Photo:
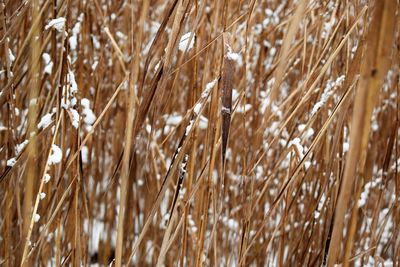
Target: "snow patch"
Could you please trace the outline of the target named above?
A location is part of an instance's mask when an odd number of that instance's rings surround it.
[[[44,115],[41,119],[37,126],[39,130],[40,129],[44,129],[48,127],[52,122],[52,117],[53,113],[48,113]]]
[[[304,157],[304,149],[302,145],[301,146],[301,142],[300,138],[294,138],[294,139],[290,141],[288,145],[289,147],[294,146],[297,150],[301,159],[302,158]]]
[[[51,165],[56,164],[61,162],[62,158],[62,152],[60,148],[57,145],[53,144],[52,147],[52,151],[50,157],[49,155],[48,164]]]
[[[188,32],[183,35],[182,36],[179,43],[179,50],[183,52],[188,48],[188,51],[192,49],[194,44],[194,39],[195,35],[194,32],[192,37],[191,39],[192,32]],[[190,44],[189,42],[190,40]]]
[[[8,161],[7,159],[7,163],[6,163],[8,167],[13,167],[14,166],[16,162],[16,158],[14,156],[12,159],[11,157]]]
[[[182,116],[177,114],[173,115],[172,115],[167,118],[166,123],[167,125],[171,125],[176,126],[182,121]]]
[[[52,72],[53,67],[53,63],[51,59],[51,56],[47,53],[43,53],[42,58],[45,64],[45,66],[43,71],[45,74],[49,74],[49,76]]]
[[[17,155],[19,155],[25,147],[29,142],[28,140],[25,140],[21,143],[16,145],[15,150]]]
[[[53,28],[57,30],[58,32],[62,32],[65,26],[66,20],[64,17],[60,17],[58,18],[57,18],[50,20],[46,26],[45,25],[45,30],[48,30],[49,28]]]

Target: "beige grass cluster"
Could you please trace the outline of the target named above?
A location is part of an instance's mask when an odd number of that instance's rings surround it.
[[[249,0],[0,0],[0,266],[214,266],[378,266],[400,266],[400,243],[399,108],[399,87],[400,37],[399,2],[395,0],[267,0],[263,1]]]

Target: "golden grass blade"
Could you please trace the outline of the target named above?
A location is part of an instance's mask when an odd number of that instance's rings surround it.
[[[118,214],[117,242],[116,247],[116,257],[115,266],[119,267],[122,266],[122,256],[124,232],[124,222],[126,210],[127,194],[129,183],[128,185],[131,151],[135,112],[136,107],[134,101],[137,98],[134,87],[138,85],[140,52],[142,44],[142,39],[144,23],[148,13],[149,1],[143,0],[142,5],[140,20],[138,27],[139,27],[135,52],[135,59],[137,60],[132,61],[131,74],[128,98],[128,114],[126,122],[127,126],[125,136],[125,148],[123,153],[120,191],[121,199],[120,208]],[[134,15],[132,10],[132,21]]]
[[[280,57],[280,61],[277,67],[274,75],[275,79],[273,87],[271,91],[270,103],[274,103],[278,96],[278,91],[281,85],[285,72],[287,65],[286,65],[289,52],[291,46],[298,29],[301,20],[303,16],[307,6],[309,0],[301,0],[298,5],[294,14],[284,38],[282,41],[282,47]]]
[[[335,215],[331,242],[329,247],[328,266],[332,266],[336,261],[339,256],[342,237],[342,230],[344,226],[344,218],[357,176],[357,167],[362,170],[365,160],[370,129],[371,114],[384,78],[388,70],[389,66],[395,21],[396,2],[392,1],[376,1],[372,20],[367,38],[364,58],[361,70],[361,78],[358,85],[355,101],[355,105],[352,119],[350,143],[350,151],[347,157],[345,171],[341,182],[338,200],[335,210]]]

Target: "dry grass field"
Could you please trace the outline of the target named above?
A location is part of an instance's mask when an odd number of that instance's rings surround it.
[[[336,266],[400,266],[400,146],[399,111],[400,17],[399,0],[0,0],[0,266]]]

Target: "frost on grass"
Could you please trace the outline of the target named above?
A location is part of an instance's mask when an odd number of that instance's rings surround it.
[[[239,62],[241,58],[240,54],[230,51],[228,51],[227,55],[226,55],[228,59],[232,60],[233,61]]]
[[[15,150],[16,154],[19,155],[29,142],[28,140],[24,140],[22,143],[16,145]]]
[[[34,222],[38,222],[40,219],[40,215],[39,214],[35,214],[34,217]]]
[[[238,53],[233,52],[230,48],[226,55],[226,57],[230,60],[236,62],[240,67],[243,63],[242,56]]]
[[[52,116],[53,114],[52,113],[48,113],[44,115],[41,119],[37,126],[39,130],[40,129],[44,129],[48,127],[52,122]]]
[[[44,176],[44,183],[48,183],[50,181],[51,177],[50,175],[46,173]]]
[[[176,145],[183,134],[191,135],[196,127],[196,135],[183,141],[188,144],[186,153],[193,154],[195,160],[191,161],[191,175],[201,191],[205,181],[210,189],[228,193],[215,196],[216,204],[227,208],[219,216],[212,205],[201,207],[202,195],[190,193],[183,182],[176,205],[180,207],[191,200],[187,215],[187,238],[192,239],[203,233],[205,252],[198,255],[199,264],[212,265],[216,261],[223,265],[246,260],[246,264],[272,266],[296,261],[297,255],[306,255],[303,264],[309,259],[317,264],[321,263],[326,236],[319,235],[331,218],[329,211],[334,207],[330,194],[340,174],[328,168],[345,164],[341,151],[349,153],[349,135],[340,131],[351,125],[351,112],[340,110],[326,128],[321,140],[313,140],[324,126],[329,112],[338,102],[343,90],[334,87],[340,74],[348,74],[347,65],[360,42],[368,19],[357,21],[362,5],[325,7],[334,1],[309,1],[291,45],[300,49],[290,49],[278,95],[272,100],[271,93],[285,35],[299,1],[259,1],[254,7],[251,24],[241,18],[225,31],[233,33],[232,50],[227,49],[221,54],[222,37],[213,30],[213,18],[226,16],[228,25],[239,15],[248,10],[248,5],[226,10],[225,14],[216,14],[215,1],[206,1],[196,14],[188,6],[171,58],[172,71],[177,67],[176,77],[165,70],[160,75],[167,85],[175,86],[166,99],[157,93],[143,117],[143,131],[138,125],[131,161],[138,162],[137,177],[131,188],[138,196],[127,201],[138,211],[123,242],[125,249],[136,243],[139,235],[145,236],[140,246],[147,255],[133,255],[132,266],[144,261],[152,267],[160,254],[157,242],[151,236],[163,234],[174,190],[174,184],[167,182],[156,216],[150,219],[147,203],[154,203],[154,196],[145,192],[158,190],[175,155]],[[57,131],[56,147],[45,146],[51,163],[67,161],[76,151],[76,143],[96,121],[101,111],[106,111],[97,131],[78,152],[88,179],[86,188],[91,196],[93,216],[82,220],[81,235],[87,241],[80,265],[101,265],[94,257],[104,252],[104,246],[115,251],[116,216],[106,219],[109,210],[118,209],[121,202],[118,186],[109,186],[109,179],[115,172],[119,155],[124,146],[124,125],[121,121],[127,113],[125,92],[121,91],[115,99],[110,98],[125,75],[122,64],[129,71],[129,62],[119,62],[114,45],[102,29],[107,25],[121,50],[128,53],[135,43],[125,16],[131,7],[127,1],[116,8],[109,8],[110,1],[101,1],[99,6],[81,5],[69,10],[68,19],[50,21],[53,14],[44,14],[45,35],[54,35],[48,44],[39,36],[31,36],[33,41],[40,38],[43,50],[38,56],[41,63],[37,73],[42,89],[35,99],[28,101],[29,79],[17,80],[22,90],[0,90],[2,102],[10,100],[10,112],[2,117],[0,124],[0,138],[11,134],[11,146],[0,146],[0,152],[4,157],[0,165],[14,165],[14,176],[24,171],[26,143],[31,141],[26,124],[30,106],[39,109],[36,125],[40,132],[47,127],[50,135],[57,111],[51,108],[62,105],[64,131]],[[357,230],[353,255],[358,255],[375,245],[374,252],[353,261],[361,266],[391,265],[394,222],[391,205],[399,201],[399,196],[393,192],[393,175],[400,167],[400,159],[396,161],[391,157],[386,174],[382,171],[387,142],[376,142],[380,135],[379,127],[386,127],[385,120],[395,113],[398,94],[393,89],[397,82],[398,69],[394,68],[393,75],[383,87],[379,98],[380,108],[373,113],[369,146],[376,152],[371,159],[378,166],[371,179],[382,178],[382,189],[366,184],[360,197],[360,223],[367,226]],[[139,79],[133,90],[137,91],[138,105],[142,104],[155,76],[162,67],[162,53],[172,34],[172,23],[165,23],[169,1],[149,1],[150,15],[142,23],[143,35],[139,48],[140,57],[132,56],[131,61],[138,63]],[[220,144],[220,103],[219,72],[225,62],[234,66],[231,110],[223,108],[224,112],[234,112],[232,123],[233,134],[226,152],[226,170],[220,170],[221,157],[213,146]],[[252,199],[254,213],[252,226],[263,224],[268,235],[256,235],[257,227],[250,228],[244,242],[250,241],[259,251],[268,251],[250,261],[229,248],[241,241],[242,217]],[[49,182],[36,198],[60,199],[66,190],[52,191],[62,173],[62,186],[74,178],[74,172],[50,166],[42,181]],[[54,248],[56,240],[61,240],[59,245],[67,252],[75,248],[68,238],[73,228],[62,225],[43,234],[44,247]],[[10,33],[10,50],[4,49],[3,54],[11,60],[24,54],[21,46],[30,29],[22,29],[16,34]],[[334,52],[339,54],[323,74],[319,62],[308,58],[314,51],[325,60]],[[184,52],[193,53],[197,45],[205,50],[190,64],[180,67],[179,58]],[[215,233],[224,243],[215,254],[219,257],[212,260],[213,225],[218,222],[220,226]],[[291,232],[314,231],[308,241],[290,242]],[[356,26],[352,32],[340,30],[332,34],[343,16]],[[298,164],[299,158],[308,151],[312,141],[316,144],[295,176],[289,166]],[[318,91],[311,92],[312,98],[303,99],[308,90],[306,83],[314,82],[315,75],[321,74]],[[102,11],[104,15],[103,26],[87,15],[86,9]],[[19,67],[10,65],[17,78],[30,71],[28,63]],[[348,39],[342,49],[329,46],[328,40],[341,40],[345,33]],[[66,60],[60,81],[55,64],[63,54]],[[42,216],[38,223],[44,226],[48,215],[42,202],[36,212]],[[9,65],[0,66],[0,78],[7,84]],[[373,218],[374,198],[382,196],[377,218]],[[60,208],[68,216],[68,205],[76,200],[67,197]],[[286,201],[276,197],[282,194],[288,197],[291,204],[289,213],[285,214]],[[42,263],[57,264],[53,252]],[[297,186],[284,186],[288,178],[302,183]],[[32,244],[37,241],[39,226],[32,231]],[[193,24],[192,15],[200,15],[203,23]],[[201,130],[214,124],[219,132]],[[183,255],[182,264],[187,265],[194,261]],[[274,243],[283,243],[281,253],[275,250]],[[120,90],[128,90],[130,81],[125,81]],[[150,224],[150,231],[142,231],[147,219]],[[68,260],[68,256],[61,253],[58,261]],[[228,183],[220,185],[225,171]],[[215,163],[211,165],[213,148],[216,152]],[[160,112],[154,108],[159,104],[165,106]],[[354,80],[348,83],[357,83],[358,73],[354,73]],[[174,252],[179,239],[169,249]],[[172,257],[171,266],[180,260]],[[40,167],[45,167],[47,157],[39,157],[45,161]],[[393,128],[394,139],[400,136]],[[185,173],[183,161],[180,172]],[[211,104],[211,93],[216,101]],[[179,222],[172,220],[174,228]],[[12,225],[18,230],[18,222]]]
[[[168,125],[177,126],[181,122],[183,117],[181,115],[177,114],[173,114],[169,116],[166,120],[166,124]]]
[[[380,257],[374,258],[373,256],[369,256],[367,260],[362,261],[363,257],[356,257],[354,264],[355,267],[372,267],[379,266],[391,267],[395,266],[393,261],[389,259],[384,260]]]
[[[315,133],[313,128],[311,128],[311,127],[306,130],[306,124],[302,124],[298,125],[298,128],[299,132],[303,132],[303,135],[302,135],[306,140],[312,137],[314,134]]]
[[[228,50],[225,56],[228,59],[235,62],[240,66],[243,64],[242,56],[239,53],[233,52],[232,48],[228,45],[227,44],[227,48]]]
[[[218,80],[219,79],[216,79],[208,83],[207,84],[204,90],[201,95],[201,98],[206,98],[210,92],[213,87],[217,84]]]
[[[51,153],[48,160],[48,164],[51,165],[56,164],[61,162],[62,158],[62,152],[60,148],[57,145],[53,144],[52,146]]]
[[[89,155],[89,151],[87,146],[83,146],[81,150],[81,155],[82,161],[84,164],[88,163]]]
[[[193,110],[196,115],[198,115],[200,112],[202,105],[201,103],[198,103],[194,106]]]
[[[206,117],[202,116],[200,116],[200,119],[198,125],[200,129],[207,129],[208,125],[208,119]]]
[[[128,36],[122,32],[121,31],[117,31],[116,34],[117,37],[122,41],[126,41],[128,40]]]
[[[93,71],[96,70],[97,67],[99,62],[97,61],[99,60],[95,60],[91,66],[91,67]]]
[[[310,161],[305,161],[304,164],[305,169],[308,170],[309,168],[312,164]]]
[[[190,132],[194,124],[194,120],[190,120],[190,121],[185,130],[185,136],[187,136]]]
[[[344,153],[348,151],[349,151],[349,143],[348,142],[344,142],[343,145],[343,151]]]
[[[83,19],[83,12],[78,18],[78,19],[76,23],[72,29],[72,34],[69,39],[69,45],[72,51],[75,51],[77,47],[78,43],[78,36],[80,32],[81,28],[81,23]]]
[[[63,32],[65,26],[66,20],[64,17],[60,17],[58,18],[57,18],[50,20],[46,26],[45,25],[45,30],[52,28],[56,29],[59,32]]]
[[[179,50],[183,52],[186,50],[187,47],[188,51],[192,49],[194,44],[194,36],[195,38],[194,32],[192,35],[192,32],[188,32],[183,35],[182,36],[179,43]]]
[[[303,158],[304,154],[304,149],[302,145],[301,146],[301,142],[300,138],[294,138],[294,139],[290,141],[288,145],[289,147],[294,146],[299,154],[299,157],[302,158]]]
[[[332,90],[342,84],[345,78],[344,74],[336,79],[336,81],[329,80],[319,101],[315,104],[311,112],[311,116],[314,116],[321,107],[327,102],[329,98],[332,94],[333,93]]]
[[[83,116],[83,120],[86,125],[87,128],[90,132],[91,127],[94,123],[96,121],[96,117],[93,111],[90,107],[90,103],[89,99],[85,98],[84,97],[81,101],[82,111]]]
[[[45,66],[43,71],[45,74],[49,74],[49,76],[52,72],[53,67],[53,63],[51,59],[51,56],[47,53],[43,53],[42,58],[44,62]]]
[[[9,48],[8,50],[9,54],[9,58],[11,62],[14,62],[15,61],[15,57],[11,49]]]
[[[325,204],[326,198],[325,194],[323,194],[320,199],[320,202],[319,200],[318,206],[314,213],[314,219],[318,219],[320,217],[321,213],[323,210]]]
[[[228,114],[232,113],[231,112],[230,108],[229,108],[222,106],[221,109],[222,112]]]
[[[76,106],[77,100],[75,96],[75,95],[78,91],[78,88],[74,73],[73,74],[72,70],[68,70],[67,77],[68,86],[64,86],[63,89],[63,98],[61,104],[61,106],[65,109]]]
[[[370,190],[376,187],[381,183],[381,179],[377,179],[369,182],[364,185],[364,189],[362,193],[361,194],[358,204],[358,205],[360,208],[364,206],[368,201],[368,197]]]
[[[100,49],[101,47],[101,45],[99,39],[97,38],[98,37],[92,34],[91,37],[93,45],[94,48],[96,49]]]
[[[252,105],[250,104],[245,104],[244,106],[242,105],[238,106],[236,110],[237,113],[245,113],[251,110],[252,109]]]
[[[70,70],[69,70],[68,74],[68,78],[70,85],[71,92],[74,94],[77,93],[78,89],[78,87],[77,82],[76,82],[74,73]],[[75,102],[76,103],[71,103],[74,105],[77,103]]]
[[[16,158],[14,156],[12,159],[11,157],[8,161],[7,159],[7,163],[6,163],[8,167],[13,167],[14,166],[16,162]]]
[[[63,89],[63,98],[61,104],[62,108],[68,110],[72,118],[71,119],[71,123],[74,128],[79,128],[80,118],[78,111],[75,108],[77,101],[76,95],[78,91],[78,87],[77,82],[76,82],[74,73],[70,70],[69,69],[67,77],[67,81],[69,84],[69,86],[64,86]]]
[[[71,121],[72,125],[74,128],[78,128],[79,126],[80,118],[79,114],[76,109],[70,108],[69,110],[72,116],[72,120]]]

